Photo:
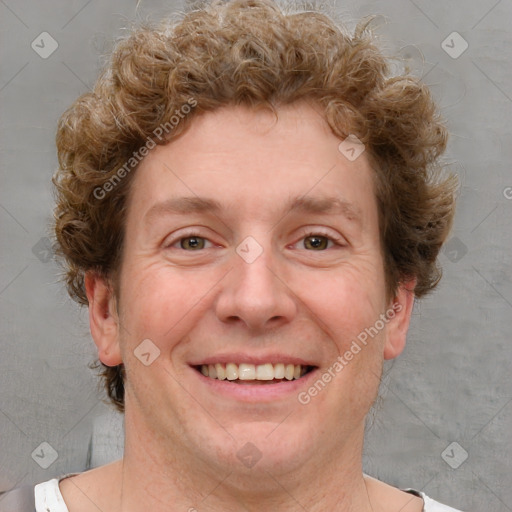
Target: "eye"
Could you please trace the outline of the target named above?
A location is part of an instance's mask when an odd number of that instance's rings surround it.
[[[187,237],[180,239],[180,247],[183,249],[187,249],[189,248],[193,250],[203,249],[205,245],[206,239],[201,237],[195,236],[190,236],[192,237]]]
[[[311,248],[317,252],[325,251],[329,246],[329,242],[331,242],[335,245],[342,246],[344,245],[343,240],[337,237],[334,237],[328,234],[320,232],[309,232],[300,240],[304,240],[304,248],[309,249]]]
[[[327,246],[330,240],[326,237],[321,235],[309,235],[304,238],[304,247],[308,249],[310,248],[323,250],[327,248]]]
[[[194,251],[198,251],[205,248],[206,243],[211,243],[205,238],[198,235],[194,233],[187,233],[186,235],[179,238],[166,244],[166,248],[174,248],[181,249],[188,252]]]

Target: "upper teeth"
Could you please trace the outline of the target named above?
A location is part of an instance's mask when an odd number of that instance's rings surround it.
[[[201,365],[201,373],[208,377],[221,380],[262,380],[285,379],[290,380],[300,378],[307,370],[307,366],[280,363],[276,364],[269,363],[258,365],[243,363],[239,365],[232,363],[223,364],[219,363],[217,364]]]

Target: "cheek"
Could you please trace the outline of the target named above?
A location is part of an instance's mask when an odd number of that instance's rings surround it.
[[[190,272],[177,272],[167,265],[160,263],[154,263],[146,266],[132,267],[126,271],[122,291],[123,302],[125,306],[122,310],[122,320],[126,328],[126,332],[134,344],[139,339],[151,338],[159,347],[165,342],[165,348],[169,349],[173,342],[177,343],[190,329],[208,306],[210,295],[219,279],[216,273],[194,269]]]
[[[383,343],[385,330],[371,331],[385,309],[385,293],[384,278],[378,263],[362,262],[352,265],[346,265],[337,272],[326,274],[318,283],[318,289],[323,290],[313,300],[310,295],[308,307],[322,321],[320,325],[328,327],[331,344],[329,365],[334,376],[328,385],[329,391],[319,398],[319,403],[325,400],[324,411],[335,416],[349,414],[355,418],[365,414],[373,402],[379,386],[382,363]]]
[[[297,289],[304,290],[300,295],[311,310],[323,321],[323,325],[327,326],[332,330],[331,335],[336,341],[340,350],[345,348],[361,331],[373,325],[385,308],[385,289],[383,275],[378,264],[370,262],[359,262],[344,265],[335,271],[319,275],[314,279],[305,279],[303,283],[297,283]]]

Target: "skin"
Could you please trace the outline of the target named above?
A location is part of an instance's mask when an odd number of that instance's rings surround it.
[[[127,371],[124,459],[60,482],[61,490],[71,512],[86,510],[133,511],[184,511],[267,510],[421,512],[422,500],[364,475],[361,466],[365,418],[377,394],[383,361],[398,356],[403,350],[414,298],[411,284],[400,286],[394,298],[387,298],[379,236],[377,205],[370,166],[365,153],[352,162],[337,149],[340,142],[317,111],[305,102],[278,108],[278,121],[270,112],[231,106],[197,117],[183,136],[150,152],[136,170],[129,200],[118,297],[114,297],[110,284],[91,272],[86,278],[91,330],[101,361],[110,366],[123,362]],[[300,404],[296,392],[265,401],[244,401],[218,393],[189,365],[224,352],[263,355],[277,352],[315,362],[319,378],[360,334],[392,306],[401,311],[306,405]],[[156,204],[182,195],[214,198],[224,206],[220,212],[177,214],[168,212],[149,213]],[[353,213],[298,213],[285,208],[289,198],[335,196],[350,204]],[[248,235],[254,238],[264,252],[253,262],[248,264],[235,250]],[[160,355],[147,367],[134,356],[134,349],[147,338],[160,350]],[[236,453],[249,441],[262,457],[251,469],[243,464]],[[322,238],[313,247],[311,233],[339,241],[335,242]],[[201,249],[190,249],[192,231]]]

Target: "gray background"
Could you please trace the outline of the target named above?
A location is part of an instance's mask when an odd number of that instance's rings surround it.
[[[510,0],[454,1],[399,0],[362,2],[354,0],[332,4],[343,20],[357,19],[368,14],[380,14],[378,34],[387,54],[399,54],[430,87],[442,108],[452,135],[445,161],[460,175],[461,185],[457,216],[451,240],[440,258],[446,273],[436,294],[416,305],[406,352],[386,369],[379,402],[370,421],[364,460],[365,472],[399,487],[415,487],[441,501],[465,510],[512,511],[512,392],[510,382],[511,354],[512,154],[512,9]],[[0,208],[2,251],[0,278],[1,331],[0,386],[0,491],[43,481],[64,473],[83,470],[119,457],[121,448],[120,421],[102,401],[94,373],[86,367],[94,358],[94,346],[89,336],[86,310],[79,311],[58,282],[59,269],[48,250],[46,238],[52,209],[51,175],[57,167],[54,140],[57,119],[78,95],[91,88],[105,55],[130,21],[182,9],[182,2],[142,1],[136,11],[135,2],[89,0],[55,1],[0,0],[1,54],[0,96],[1,160]],[[45,30],[58,42],[58,50],[44,59],[30,45]],[[47,441],[59,456],[46,470],[38,464],[50,462],[51,451],[40,443]],[[469,44],[467,51],[456,57],[464,42],[451,35],[442,47],[442,42],[455,30]]]

